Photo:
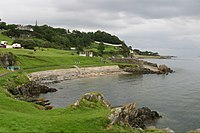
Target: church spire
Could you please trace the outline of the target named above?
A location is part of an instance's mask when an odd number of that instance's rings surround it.
[[[36,26],[38,26],[37,19],[35,25]]]

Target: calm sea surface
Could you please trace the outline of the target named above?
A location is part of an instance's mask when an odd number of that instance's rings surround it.
[[[158,75],[154,74],[148,75],[115,75],[103,76],[70,80],[55,84],[49,85],[52,87],[58,88],[58,91],[54,93],[49,93],[40,96],[49,99],[53,106],[58,107],[65,107],[69,105],[79,99],[80,95],[84,94],[88,92],[95,91],[103,93],[108,101],[113,105],[119,105],[135,101],[137,103],[137,107],[141,107],[146,106],[150,108],[159,112],[163,117],[155,123],[156,127],[160,128],[164,128],[168,127],[176,131],[183,132],[194,129],[200,128],[200,58],[194,58],[182,59],[176,58],[178,59],[166,60],[148,60],[160,64],[165,64],[171,67],[171,68],[177,72],[172,74],[166,75]]]

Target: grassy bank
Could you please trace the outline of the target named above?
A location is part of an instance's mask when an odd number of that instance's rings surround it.
[[[82,57],[78,56],[76,52],[74,51],[59,50],[48,48],[43,48],[39,49],[39,47],[36,51],[32,50],[24,49],[0,49],[0,52],[11,52],[15,55],[17,56],[18,64],[20,66],[26,71],[28,72],[37,71],[54,69],[65,68],[71,68],[75,66],[73,65],[76,65],[80,67],[94,66],[98,66],[113,65],[113,63],[109,62],[105,61],[107,62],[102,61],[100,58],[96,57]]]
[[[110,129],[107,128],[109,122],[107,118],[110,112],[111,111],[107,108],[99,106],[98,108],[91,108],[83,107],[75,110],[68,106],[66,109],[54,109],[49,111],[43,110],[39,110],[37,105],[14,99],[14,97],[4,89],[8,87],[13,87],[23,83],[27,82],[26,74],[23,72],[17,72],[6,76],[0,79],[0,109],[0,132],[98,132],[131,132],[135,131],[140,132],[126,127],[114,126]]]
[[[11,45],[13,41],[12,39],[7,36],[3,35],[1,30],[0,33],[0,42],[3,41],[7,41],[9,45],[10,44]]]
[[[110,109],[103,107],[99,106],[96,108],[82,107],[75,110],[70,107],[66,107],[65,109],[54,109],[49,111],[45,110],[40,110],[40,107],[32,103],[16,100],[7,90],[8,88],[12,88],[25,83],[28,82],[27,72],[39,71],[43,70],[59,68],[69,68],[74,66],[72,65],[77,65],[81,67],[88,66],[93,66],[114,65],[108,61],[107,63],[103,62],[98,58],[83,57],[79,57],[76,53],[69,51],[58,50],[52,49],[38,49],[35,53],[33,50],[17,49],[0,49],[2,53],[3,52],[12,52],[17,58],[18,64],[24,69],[16,72],[12,72],[5,76],[0,78],[0,132],[141,132],[141,131],[126,127],[116,125],[108,128],[108,116],[110,112]],[[148,132],[161,132],[157,130],[153,130],[151,131],[145,131]],[[6,70],[2,69],[2,72],[6,73]]]

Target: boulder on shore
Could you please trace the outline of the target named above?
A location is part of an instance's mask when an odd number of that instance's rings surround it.
[[[32,81],[30,82],[29,82],[24,85],[11,89],[8,90],[11,94],[16,95],[22,96],[25,97],[30,97],[37,96],[42,93],[55,92],[58,90],[54,88],[51,88],[47,87],[49,86],[41,85],[33,81]]]
[[[73,104],[70,106],[74,109],[81,108],[107,108],[111,109],[111,112],[108,118],[110,121],[109,127],[115,124],[125,125],[134,128],[139,128],[146,129],[146,123],[148,123],[158,119],[162,117],[158,113],[158,112],[150,110],[148,107],[144,107],[137,109],[136,108],[136,103],[133,103],[118,107],[114,108],[111,108],[111,105],[105,100],[104,96],[100,93],[94,92],[90,92],[92,93],[87,93],[84,95],[78,100]]]
[[[136,104],[134,103],[130,103],[132,104],[128,104],[121,107],[115,108],[112,110],[110,116],[108,117],[110,121],[110,125],[118,124],[123,125],[124,125],[135,128],[140,128],[144,129],[146,128],[146,124],[145,123],[153,121],[158,119],[162,117],[158,114],[158,112],[150,110],[148,107],[144,107],[142,108],[136,109]]]
[[[166,74],[174,72],[172,71],[174,70],[172,70],[168,67],[165,65],[159,65],[158,69],[161,73]]]

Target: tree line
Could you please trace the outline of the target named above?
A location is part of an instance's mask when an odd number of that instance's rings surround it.
[[[79,50],[83,50],[85,48],[90,47],[92,42],[96,41],[109,43],[116,44],[123,44],[122,49],[127,50],[128,50],[128,48],[126,44],[116,36],[108,33],[104,31],[99,30],[95,32],[83,32],[76,30],[70,31],[66,29],[62,28],[55,28],[47,25],[37,26],[33,26],[29,25],[26,27],[29,27],[33,29],[33,31],[23,30],[21,30],[17,29],[17,25],[11,24],[13,25],[8,25],[4,22],[0,22],[0,29],[6,30],[2,33],[10,37],[14,38],[14,43],[21,43],[24,48],[28,48],[30,49],[36,47],[48,47],[60,49],[70,49],[71,47],[75,47]]]

